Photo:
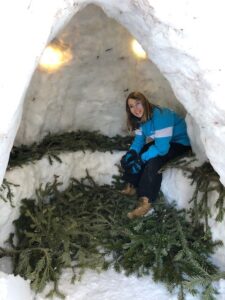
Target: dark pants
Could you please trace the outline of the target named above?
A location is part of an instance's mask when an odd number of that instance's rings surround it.
[[[126,182],[130,183],[136,187],[139,197],[144,197],[142,196],[148,197],[151,202],[155,201],[158,195],[160,189],[162,178],[162,174],[158,172],[164,164],[173,159],[181,155],[182,155],[191,150],[191,146],[185,146],[181,144],[171,143],[170,149],[166,155],[162,156],[158,156],[149,160],[143,167],[139,174],[127,174],[125,171],[123,178]],[[143,150],[142,153],[146,151],[146,147]]]

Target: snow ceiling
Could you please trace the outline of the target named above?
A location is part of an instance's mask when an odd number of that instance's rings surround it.
[[[64,29],[77,12],[89,4],[95,4],[103,9],[106,15],[115,20],[125,28],[132,36],[136,38],[146,51],[148,56],[168,82],[175,96],[188,113],[187,119],[189,132],[194,150],[201,160],[209,159],[211,163],[221,178],[221,182],[225,185],[225,131],[224,70],[225,63],[224,56],[224,47],[221,43],[224,25],[222,0],[215,1],[173,0],[168,2],[160,0],[100,0],[96,1],[48,0],[25,0],[21,1],[5,1],[1,3],[0,18],[1,37],[2,43],[0,61],[1,65],[0,74],[0,93],[1,97],[0,106],[0,180],[2,181],[7,166],[9,154],[19,127],[25,102],[24,100],[33,74],[38,64],[41,55],[46,45]],[[113,117],[102,122],[101,126],[109,136],[124,131],[123,123],[119,121],[124,117],[121,112],[115,122]],[[44,134],[45,130],[40,131],[31,123],[31,132],[26,134],[22,130],[19,134],[18,141],[23,143],[23,137],[28,144],[33,133],[37,138]],[[97,99],[93,98],[101,115],[105,115],[110,106],[98,105]],[[115,76],[108,76],[107,81],[114,80],[114,87],[121,81]],[[63,123],[56,130],[71,129],[70,125]],[[35,115],[35,110],[27,117],[28,125]],[[126,96],[115,89],[115,98]],[[73,128],[82,127],[84,123],[73,124]],[[104,87],[99,93],[106,98]],[[92,114],[87,105],[87,118]],[[48,120],[50,125],[54,118],[53,114]],[[123,68],[123,78],[128,73]],[[79,96],[85,100],[87,93]],[[93,57],[97,52],[93,46]],[[136,89],[130,84],[130,90]],[[116,101],[112,106],[120,105]],[[96,37],[99,32],[96,26]],[[130,81],[135,83],[134,76]],[[110,127],[104,124],[115,124]],[[49,127],[45,123],[46,132]],[[93,129],[96,128],[92,119]],[[91,74],[97,78],[98,74]],[[79,102],[77,107],[79,116]],[[108,72],[112,75],[110,68]],[[127,86],[123,86],[125,91]]]

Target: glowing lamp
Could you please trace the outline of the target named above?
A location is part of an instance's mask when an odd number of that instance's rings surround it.
[[[55,39],[46,47],[40,59],[39,66],[40,69],[51,73],[57,70],[61,67],[69,62],[72,58],[72,53],[69,47],[61,41]]]
[[[138,40],[133,39],[131,43],[131,46],[134,53],[138,58],[145,59],[147,57],[146,53],[142,47],[137,41]]]

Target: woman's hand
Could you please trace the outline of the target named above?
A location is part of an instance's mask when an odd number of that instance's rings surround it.
[[[140,172],[144,163],[143,162],[141,158],[137,153],[135,150],[130,150],[122,157],[121,161],[121,165],[122,167],[127,173],[132,174],[136,174]]]
[[[133,163],[133,162],[137,157],[138,155],[136,151],[134,150],[130,150],[122,157],[121,161],[121,165],[124,170],[128,168],[130,168],[130,167]]]
[[[132,174],[136,174],[140,172],[141,171],[144,164],[144,163],[139,155],[136,156],[138,157],[134,160],[133,161],[131,166],[130,167],[130,173]]]

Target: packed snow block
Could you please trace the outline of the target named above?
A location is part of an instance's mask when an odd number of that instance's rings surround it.
[[[22,277],[18,276],[11,275],[0,272],[0,300],[33,300],[34,298],[34,293],[31,291],[29,281],[24,280]]]

